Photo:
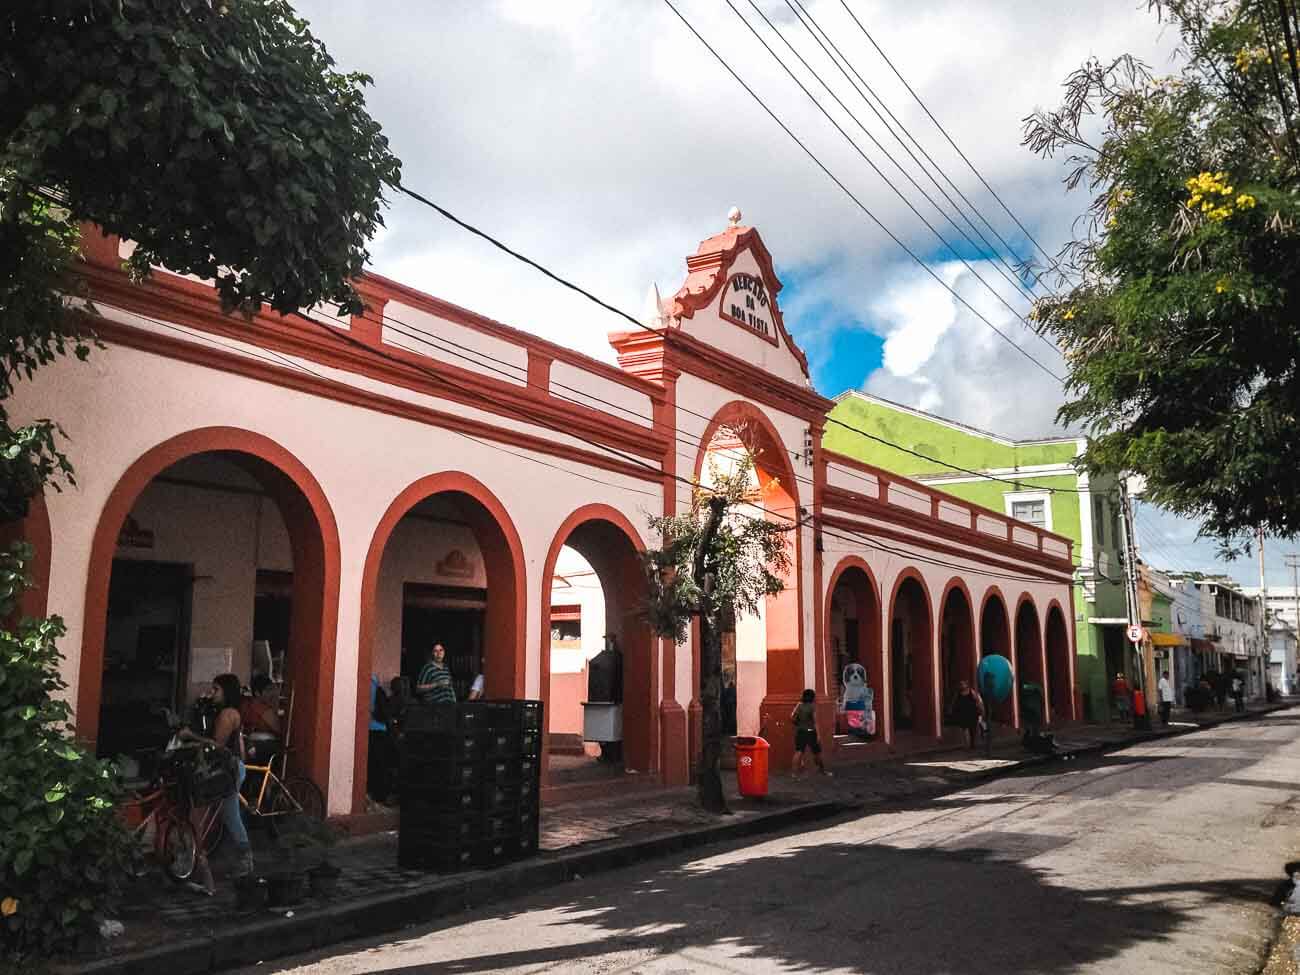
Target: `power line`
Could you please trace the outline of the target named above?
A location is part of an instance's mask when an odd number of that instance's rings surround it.
[[[949,252],[1019,321],[1034,335],[1040,338],[1055,352],[1060,352],[1051,343],[1040,335],[1029,323],[956,249],[897,187],[833,117],[739,11],[730,0],[724,0],[738,19],[740,19],[769,54],[854,150]],[[757,6],[753,0],[748,0],[751,6],[802,64],[886,157],[910,181],[914,188],[978,250],[978,246],[947,214],[870,132]],[[1023,285],[1001,273],[1014,287],[1023,292]]]
[[[811,34],[813,29],[830,45],[839,59],[831,58],[839,66],[839,60],[848,68],[861,84],[861,89],[855,84],[855,88],[869,107],[875,108],[862,89],[869,93],[889,117],[898,130],[902,132],[947,184],[998,240],[1006,252],[1019,260],[1014,248],[935,160],[910,130],[898,118],[879,94],[868,82],[807,9],[801,0],[784,0]],[[886,123],[887,129],[952,205],[966,222],[989,247],[992,252],[997,250],[979,230],[962,209],[948,195],[892,128]],[[1051,293],[1051,289],[1042,284],[1040,276],[1029,274],[1031,287],[1042,286]],[[1007,262],[1005,256],[999,255],[999,259],[1013,273],[1019,277],[1022,272]],[[844,67],[839,68],[844,74]]]
[[[753,0],[747,0],[750,6],[793,55],[886,158],[912,186],[976,251],[980,258],[986,260],[1019,295],[1033,302],[1035,297],[1020,280],[1009,275],[997,261],[996,252],[987,253],[918,182],[898,160],[864,124],[799,52],[790,41]],[[885,183],[953,256],[1018,320],[1037,338],[1059,355],[1059,350],[1027,321],[956,249],[924,216],[831,116],[731,2],[727,4],[777,63]],[[827,56],[853,85],[852,80],[830,53],[817,35],[808,28],[810,34]],[[888,123],[872,103],[866,103],[889,132]],[[925,169],[902,141],[897,139],[924,173]],[[938,188],[960,215],[961,211],[943,189]],[[992,250],[992,245],[980,235],[986,245]]]
[[[945,281],[867,207],[766,104],[760,97],[694,27],[670,0],[663,1],[709,52],[737,82],[836,186],[840,188],[871,221],[931,277],[982,322],[1036,367],[1062,384],[1065,380],[1019,345],[981,313]]]
[[[794,515],[759,507],[766,515],[789,523],[792,530],[807,526],[827,537],[884,551],[914,561],[921,561],[961,571],[970,571],[972,567],[955,563],[932,556],[889,546],[869,536],[863,530],[845,529],[848,533],[818,524],[818,519],[800,515]],[[241,356],[246,356],[295,369],[331,385],[340,383],[275,350],[266,350],[270,355],[243,348],[208,334],[194,331],[141,313],[131,312],[135,316],[156,325],[225,349]],[[659,499],[659,493],[610,482],[573,470],[572,466],[556,464],[512,450],[463,432],[449,429],[451,433],[490,449],[604,486]],[[340,332],[327,323],[298,312],[299,317],[315,325],[334,337],[406,366],[412,365],[395,359],[349,335]],[[655,473],[694,488],[697,484],[679,475],[667,475],[659,468],[609,446],[592,443],[596,447],[632,463],[640,464]],[[976,568],[983,575],[1020,581],[1035,581],[1037,576],[1004,573],[986,568]],[[447,386],[458,388],[457,384],[428,370],[414,367]],[[743,506],[760,507],[751,502],[741,502]],[[970,561],[978,562],[979,554],[972,554]],[[760,519],[740,514],[751,521]],[[532,418],[539,425],[548,425]]]
[[[547,278],[585,297],[645,331],[658,334],[657,330],[638,320],[627,312],[601,299],[534,260],[525,256],[489,233],[461,218],[421,193],[402,185],[402,192],[429,207],[446,219],[467,230],[502,251],[543,273]],[[1023,481],[1009,479],[963,467],[898,444],[827,414],[826,421],[869,439],[952,470],[1019,488],[1025,487]],[[384,318],[434,339],[457,346],[464,352],[491,359],[486,353],[463,346],[444,336],[439,336],[385,314]],[[625,411],[631,409],[569,387],[564,387],[594,401]],[[1094,494],[1092,490],[1043,487],[1038,489],[1051,493]],[[713,418],[680,406],[681,411],[708,422]],[[863,480],[868,478],[846,469],[851,474]],[[800,456],[796,451],[788,451],[794,459]],[[645,420],[644,414],[632,412],[636,416]],[[520,371],[518,366],[510,367]]]
[[[947,131],[881,48],[845,0],[841,0],[841,4],[862,33],[929,118],[962,160],[1029,240],[1048,261],[1050,265],[1065,277],[1065,272],[1051,255],[1047,252],[1004,201],[955,142]]]

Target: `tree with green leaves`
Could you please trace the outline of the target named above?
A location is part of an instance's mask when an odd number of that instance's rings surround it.
[[[1067,187],[1091,194],[1078,239],[1066,246],[1046,277],[1057,293],[1040,301],[1033,312],[1043,332],[1055,340],[1068,362],[1067,399],[1058,419],[1086,429],[1091,438],[1082,462],[1092,470],[1134,472],[1144,476],[1148,500],[1203,523],[1203,531],[1233,546],[1258,529],[1286,537],[1300,531],[1300,471],[1291,455],[1300,434],[1300,70],[1297,54],[1300,27],[1295,0],[1155,0],[1150,8],[1180,32],[1180,70],[1160,78],[1131,56],[1087,63],[1066,80],[1064,104],[1052,111],[1037,110],[1025,120],[1025,143],[1043,156],[1066,155]]]
[[[722,723],[720,705],[722,670],[722,637],[739,615],[758,612],[760,601],[783,590],[782,578],[790,569],[788,538],[792,526],[745,513],[744,508],[752,506],[754,492],[753,465],[747,454],[730,471],[710,460],[710,484],[696,486],[690,511],[676,516],[650,518],[651,529],[663,537],[663,548],[646,552],[643,557],[647,583],[646,620],[657,634],[681,644],[686,641],[692,620],[698,619],[700,644],[698,652],[703,726],[697,783],[700,802],[704,809],[719,813],[729,812],[721,782]],[[745,443],[744,431],[734,431],[730,437]]]
[[[382,222],[383,194],[399,185],[400,165],[364,104],[367,76],[340,72],[324,47],[284,0],[45,0],[7,5],[0,15],[0,523],[22,519],[32,498],[74,476],[53,417],[13,426],[6,404],[16,385],[59,355],[91,355],[94,339],[65,299],[78,295],[79,227],[87,222],[138,244],[126,268],[140,278],[155,266],[212,280],[226,311],[248,313],[264,305],[285,314],[326,302],[353,313],[362,307],[352,283],[367,263],[367,242]],[[89,936],[111,901],[115,819],[110,771],[76,746],[57,692],[59,620],[16,620],[16,600],[31,549],[20,544],[4,556],[0,571],[0,783],[6,798],[0,819],[20,809],[23,822],[0,821],[0,952],[58,952]]]

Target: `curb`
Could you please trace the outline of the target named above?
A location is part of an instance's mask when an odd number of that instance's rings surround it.
[[[536,858],[500,868],[444,878],[412,890],[372,896],[329,906],[290,918],[277,915],[238,925],[209,936],[190,938],[118,956],[77,962],[69,960],[53,967],[54,972],[84,975],[156,975],[162,969],[169,975],[201,975],[240,965],[249,965],[436,920],[478,906],[556,886],[570,880],[623,867],[702,846],[780,830],[825,819],[852,808],[846,803],[830,800],[805,803],[746,819],[606,848],[557,854],[547,859]]]

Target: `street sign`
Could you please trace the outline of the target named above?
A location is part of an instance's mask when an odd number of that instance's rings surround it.
[[[1137,643],[1142,642],[1146,634],[1142,626],[1137,624],[1129,625],[1126,631],[1127,636],[1130,642]]]

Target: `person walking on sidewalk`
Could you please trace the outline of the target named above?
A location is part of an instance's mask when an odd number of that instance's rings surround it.
[[[968,680],[960,680],[957,694],[953,706],[953,717],[955,722],[966,734],[968,745],[971,750],[976,749],[979,723],[983,713],[983,702]]]
[[[1244,682],[1239,673],[1233,673],[1231,680],[1231,691],[1234,703],[1234,711],[1240,713],[1245,711],[1244,699],[1245,689]]]
[[[795,730],[795,753],[794,772],[796,776],[802,773],[806,765],[805,753],[810,750],[820,773],[824,775],[831,774],[825,767],[822,759],[815,718],[815,691],[810,688],[803,691],[800,702],[796,705],[791,714],[791,721]]]
[[[1129,684],[1124,674],[1119,671],[1111,685],[1112,696],[1121,721],[1128,721],[1131,717],[1131,693]]]
[[[1162,725],[1166,727],[1170,724],[1170,715],[1174,701],[1174,692],[1168,671],[1163,671],[1157,686],[1159,701],[1159,714]]]

